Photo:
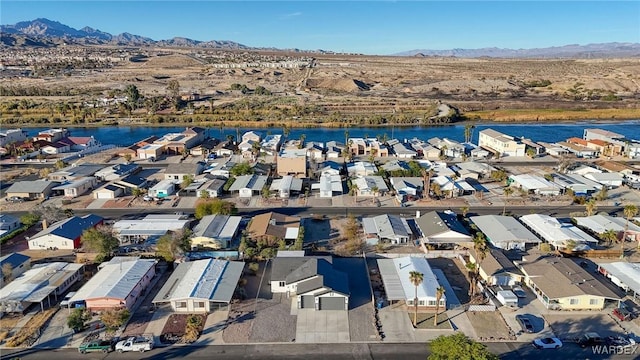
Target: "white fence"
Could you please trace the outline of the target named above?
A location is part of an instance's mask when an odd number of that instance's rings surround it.
[[[496,306],[492,304],[487,304],[489,305],[469,305],[468,309],[466,310],[470,311],[487,312],[491,312],[496,311]]]
[[[69,162],[73,160],[75,160],[84,156],[93,154],[112,149],[117,147],[114,145],[110,144],[108,145],[104,145],[88,148],[78,152],[67,155],[66,157],[62,159],[65,162]]]

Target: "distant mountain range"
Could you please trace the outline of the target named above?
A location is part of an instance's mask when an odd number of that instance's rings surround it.
[[[175,37],[171,39],[157,41],[150,38],[128,33],[114,35],[87,26],[80,29],[76,29],[52,20],[40,18],[34,20],[19,22],[13,25],[0,25],[0,46],[11,47],[50,47],[62,44],[97,45],[141,46],[195,47],[221,49],[262,50],[279,50],[274,48],[257,48],[251,47],[231,41],[200,41],[182,37]],[[640,43],[614,43],[579,45],[568,45],[555,47],[528,49],[512,49],[494,48],[437,50],[418,49],[394,54],[396,56],[478,58],[484,57],[501,58],[593,58],[636,57],[640,56]],[[310,52],[333,53],[330,51],[316,50]],[[289,51],[302,52],[298,49],[279,49]]]
[[[92,28],[88,26],[78,30],[58,22],[43,18],[39,18],[34,20],[19,22],[13,25],[0,25],[1,43],[7,46],[55,46],[61,43],[90,44],[109,44],[127,46],[166,46],[232,49],[251,49],[250,47],[231,41],[199,41],[181,37],[175,37],[171,39],[156,41],[150,38],[128,33],[123,33],[115,35]]]
[[[422,49],[403,52],[395,54],[396,56],[439,57],[478,58],[484,57],[503,58],[602,58],[625,57],[635,57],[640,56],[640,43],[621,43],[614,42],[610,43],[605,43],[582,45],[574,44],[556,47],[525,49],[510,49],[491,47],[493,48],[465,49],[437,50],[430,50]]]

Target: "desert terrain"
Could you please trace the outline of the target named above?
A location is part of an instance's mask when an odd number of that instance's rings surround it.
[[[42,116],[57,117],[61,123],[82,124],[120,118],[135,122],[154,122],[152,117],[168,117],[164,122],[204,122],[209,121],[242,122],[254,126],[284,122],[309,126],[340,126],[345,123],[368,125],[439,123],[438,105],[444,103],[458,110],[456,116],[444,116],[443,122],[466,120],[515,121],[640,118],[640,59],[472,59],[421,57],[400,57],[193,49],[126,49],[86,46],[78,49],[53,50],[13,49],[1,55],[0,88],[0,121],[5,124],[27,123]],[[123,96],[128,85],[135,85],[141,95],[138,103],[128,108],[101,105],[97,99]],[[158,101],[154,107],[146,99],[165,99],[170,96],[169,83],[179,83],[179,95],[198,93],[198,98],[188,98],[179,105],[169,106],[167,102]],[[264,87],[270,94],[256,95],[252,90]],[[70,111],[59,111],[60,102],[68,104]]]

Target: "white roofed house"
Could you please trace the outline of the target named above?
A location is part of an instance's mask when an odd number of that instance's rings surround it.
[[[263,134],[261,132],[253,131],[248,131],[242,135],[241,140],[243,142],[249,141],[260,142],[262,139]]]
[[[417,152],[408,146],[408,144],[398,142],[392,146],[392,150],[396,157],[398,158],[411,159],[417,156]]]
[[[335,159],[341,157],[342,157],[342,152],[345,148],[344,144],[334,141],[330,141],[326,143],[326,155],[327,159]]]
[[[202,218],[194,228],[191,240],[191,247],[195,249],[207,248],[210,249],[221,249],[228,248],[232,240],[238,233],[240,223],[242,216],[214,215],[207,215]]]
[[[601,236],[604,233],[610,230],[615,232],[619,239],[621,239],[626,230],[627,223],[625,218],[598,214],[593,216],[581,217],[575,217],[576,224],[581,227]],[[637,225],[630,221],[628,225],[628,229],[626,232],[627,240],[632,241],[640,240],[640,226]]]
[[[616,285],[626,292],[633,294],[634,299],[638,300],[640,297],[640,263],[633,263],[624,261],[624,262],[603,263],[598,265],[598,272],[608,278]]]
[[[540,195],[558,196],[561,192],[561,188],[557,185],[545,179],[544,177],[535,175],[527,174],[523,174],[519,175],[513,175],[509,176],[508,180],[508,184],[526,191],[529,193],[534,193]]]
[[[235,192],[239,192],[239,197],[244,198],[251,197],[255,194],[260,194],[267,181],[267,176],[262,176],[253,174],[255,175],[244,175],[236,177],[235,180],[228,190],[232,193]]]
[[[437,303],[436,292],[440,285],[438,279],[425,258],[417,257],[404,257],[392,259],[377,259],[387,299],[393,304],[399,302],[403,302],[407,305],[413,307],[416,296],[416,287],[410,282],[410,273],[413,271],[423,274],[423,281],[417,288],[418,309],[435,309],[437,305],[442,309],[447,309],[446,294],[443,294],[438,305]]]
[[[611,173],[607,172],[607,173],[602,172],[602,173],[593,172],[587,174],[583,176],[586,178],[592,180],[605,186],[610,189],[615,188],[622,186],[624,178],[623,174],[617,173]]]
[[[78,179],[67,182],[52,188],[53,191],[62,191],[65,197],[74,198],[83,195],[88,192],[94,189],[98,183],[98,180],[94,177],[91,176]]]
[[[121,244],[132,243],[139,243],[151,239],[157,239],[171,231],[180,231],[186,228],[190,222],[184,215],[164,214],[151,214],[140,220],[119,220],[113,224],[113,230],[115,235],[120,240]]]
[[[541,241],[523,225],[514,218],[509,216],[491,215],[485,215],[483,216],[473,216],[470,219],[486,237],[487,239],[494,247],[506,250],[511,250],[516,249],[524,251],[527,246],[538,245]]]
[[[519,140],[511,136],[503,134],[492,129],[485,129],[479,132],[479,146],[489,150],[500,156],[526,156],[526,145]]]
[[[260,144],[261,148],[261,151],[265,152],[268,155],[276,155],[280,150],[281,145],[282,141],[282,135],[278,134],[273,135],[268,135],[264,138]]]
[[[362,222],[365,236],[367,239],[367,243],[372,244],[387,242],[393,244],[403,244],[407,243],[415,237],[406,219],[395,215],[384,214],[372,217],[363,218]]]
[[[319,196],[322,198],[331,198],[335,195],[342,195],[343,191],[343,183],[340,175],[336,174],[332,174],[328,172],[323,172],[319,179],[319,183],[312,184],[311,189],[314,190],[319,190]]]
[[[308,159],[312,159],[317,161],[321,161],[324,157],[324,146],[322,143],[316,142],[308,142],[305,146],[306,151],[306,155]]]
[[[347,172],[350,177],[357,176],[369,176],[374,175],[378,171],[375,165],[369,162],[357,161],[347,165]]]
[[[553,179],[553,183],[562,189],[566,190],[569,189],[576,195],[584,195],[591,194],[597,191],[602,188],[602,185],[594,181],[577,174],[566,174],[554,173],[552,175]]]
[[[363,177],[358,177],[352,180],[353,186],[357,186],[357,196],[376,196],[382,194],[386,194],[389,190],[384,179],[380,176],[365,176]]]
[[[556,248],[566,248],[568,244],[575,243],[573,250],[581,251],[590,249],[592,245],[597,245],[598,240],[590,236],[586,233],[570,223],[563,223],[552,217],[547,215],[537,214],[531,214],[520,217],[520,220],[530,229],[541,238]]]
[[[169,304],[172,310],[179,313],[209,313],[218,309],[227,308],[231,301],[244,267],[244,263],[217,259],[204,259],[180,263],[157,294],[153,300],[153,304],[158,305]]]
[[[390,182],[397,194],[402,195],[409,195],[416,196],[421,195],[424,189],[424,179],[420,177],[391,177]]]
[[[142,259],[135,257],[114,257],[108,262],[100,265],[100,270],[79,289],[69,302],[83,304],[89,311],[100,311],[125,308],[131,310],[138,299],[144,296],[156,274],[156,268],[157,260],[151,259]]]
[[[456,197],[464,194],[466,190],[461,184],[462,181],[456,181],[448,176],[440,175],[435,177],[431,178],[431,182],[437,184],[440,188],[441,192],[447,197]]]
[[[25,141],[27,139],[28,133],[22,129],[18,128],[19,129],[3,129],[0,133],[0,147],[5,147],[9,144],[19,142]]]
[[[469,243],[473,241],[471,235],[457,219],[456,213],[450,212],[446,212],[432,211],[416,219],[416,224],[420,234],[421,241],[425,244],[439,245],[446,244],[452,244]]]
[[[148,195],[154,197],[160,198],[164,198],[169,196],[175,193],[176,187],[175,180],[163,180],[152,186],[148,191]]]

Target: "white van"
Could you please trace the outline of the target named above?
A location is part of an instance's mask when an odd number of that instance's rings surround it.
[[[69,307],[70,303],[70,299],[77,293],[75,292],[69,292],[63,299],[60,303],[60,306],[63,307]]]

